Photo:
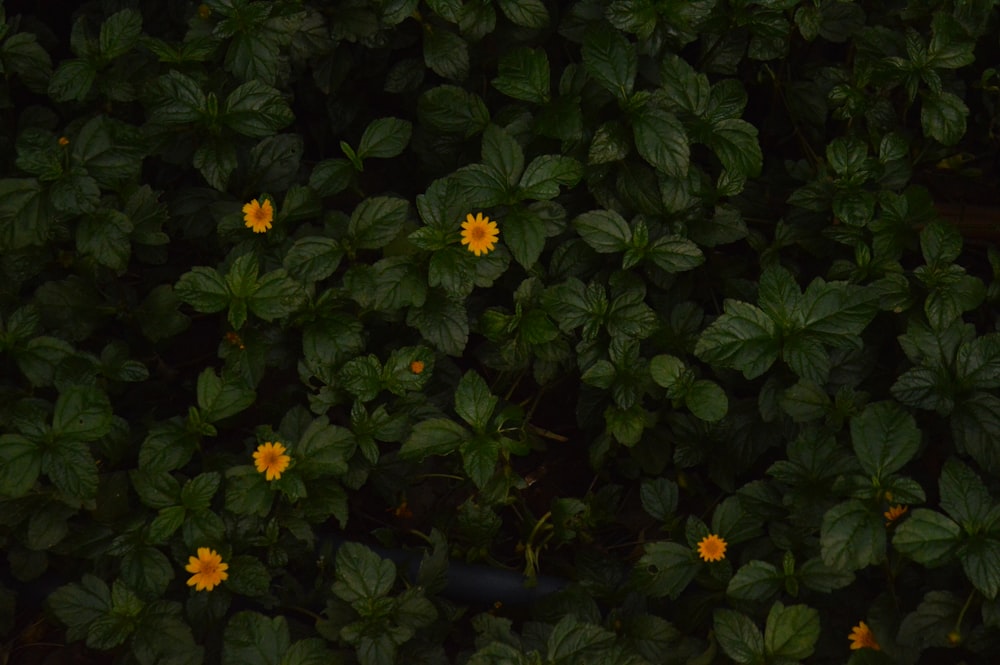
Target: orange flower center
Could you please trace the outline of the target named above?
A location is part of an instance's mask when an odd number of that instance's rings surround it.
[[[485,227],[481,226],[475,226],[470,230],[470,234],[473,239],[478,241],[484,239],[486,235],[486,231]]]

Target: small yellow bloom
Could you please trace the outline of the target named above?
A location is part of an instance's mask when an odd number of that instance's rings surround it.
[[[274,211],[271,202],[266,198],[262,205],[257,199],[253,199],[252,201],[244,205],[242,209],[244,214],[245,226],[252,229],[254,233],[263,233],[272,228],[272,224]]]
[[[709,534],[700,541],[697,546],[699,555],[703,560],[709,562],[720,561],[724,559],[727,546],[726,541],[716,534]]]
[[[64,147],[68,146],[70,142],[68,138],[65,136],[61,136],[58,140],[58,144],[63,147]]]
[[[226,342],[233,346],[237,347],[241,350],[245,350],[245,345],[243,342],[241,337],[235,332],[231,331],[226,333],[225,338]]]
[[[256,468],[259,473],[266,473],[266,480],[269,481],[279,479],[281,475],[288,467],[291,460],[290,456],[285,454],[286,450],[285,446],[279,442],[270,442],[268,441],[258,447],[257,451],[253,453]]]
[[[422,373],[425,368],[425,363],[419,360],[415,360],[410,363],[410,368],[411,372],[418,375]]]
[[[461,224],[462,229],[461,236],[461,243],[468,246],[468,250],[474,253],[477,257],[493,250],[499,234],[497,224],[479,212],[474,218],[471,213],[467,215],[467,220]]]
[[[200,4],[197,10],[198,15],[201,19],[206,20],[210,17],[211,13],[211,9],[205,4]]]
[[[197,591],[205,590],[210,591],[217,585],[228,578],[228,564],[222,562],[221,556],[214,550],[203,547],[197,549],[197,556],[190,556],[188,564],[185,569],[193,574],[187,582],[187,586],[194,586]]]
[[[870,629],[865,622],[861,621],[858,625],[853,627],[851,633],[848,638],[851,642],[850,649],[855,650],[866,648],[872,649],[877,651],[881,650],[879,645]]]
[[[884,512],[884,516],[886,520],[885,526],[888,527],[901,518],[908,510],[908,506],[898,505],[894,505]]]

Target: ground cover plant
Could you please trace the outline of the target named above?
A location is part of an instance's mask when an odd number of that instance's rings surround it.
[[[4,662],[430,665],[988,663],[1000,658],[1000,333],[998,13],[993,0],[613,0],[315,0],[186,2],[99,0],[58,15],[41,2],[0,2],[0,538],[8,567],[0,580]]]

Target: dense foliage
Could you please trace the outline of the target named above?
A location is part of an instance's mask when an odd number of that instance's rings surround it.
[[[994,0],[582,0],[213,0],[204,2],[93,0],[66,17],[29,2],[0,4],[0,532],[10,572],[0,579],[0,622],[10,663],[69,651],[94,662],[414,665],[996,662],[1000,649],[1000,367],[997,164],[1000,103],[998,15]],[[506,605],[483,571],[507,569],[515,583],[560,589]],[[473,601],[455,599],[448,572],[473,563],[482,585]]]

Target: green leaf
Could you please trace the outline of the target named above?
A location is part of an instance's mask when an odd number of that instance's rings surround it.
[[[122,579],[138,592],[147,597],[161,597],[165,592],[175,573],[174,568],[167,557],[155,547],[147,545],[141,545],[128,552],[122,557],[121,564]]]
[[[851,419],[850,425],[853,448],[863,469],[874,477],[881,479],[899,470],[916,455],[921,441],[921,435],[912,416],[901,409],[896,403],[887,401],[869,405],[861,414]]]
[[[730,172],[748,177],[756,177],[760,175],[763,159],[761,149],[757,139],[757,128],[741,119],[723,119],[714,124],[705,137],[705,143],[713,150],[725,169]]]
[[[96,209],[100,198],[100,190],[95,179],[91,177],[77,167],[66,173],[53,183],[49,191],[50,202],[55,210],[62,213],[75,214],[93,213]]]
[[[206,422],[216,422],[240,412],[252,405],[256,398],[256,394],[252,387],[248,385],[240,374],[233,372],[223,372],[222,379],[218,376],[213,368],[209,367],[202,371],[198,378],[197,389],[197,402],[201,412],[202,419]]]
[[[554,663],[560,662],[573,663],[578,662],[584,654],[609,645],[615,638],[614,634],[598,625],[581,622],[574,614],[567,614],[553,628],[547,640],[547,657],[549,662]]]
[[[430,70],[442,77],[461,82],[467,78],[469,71],[469,61],[468,44],[464,38],[439,25],[434,30],[423,30],[423,52],[424,62]]]
[[[973,534],[979,532],[990,520],[990,513],[994,503],[986,487],[979,476],[974,471],[957,459],[949,458],[942,468],[939,481],[940,505],[967,533]]]
[[[575,186],[583,176],[583,166],[579,162],[572,158],[559,155],[542,155],[532,160],[528,165],[523,174],[519,183],[520,192],[523,197],[536,200],[549,200],[559,195],[559,185],[570,187]]]
[[[678,106],[694,116],[701,116],[706,112],[710,93],[710,88],[708,77],[704,74],[698,73],[688,62],[676,55],[667,55],[663,60],[660,67],[660,75],[661,85],[668,94],[670,103]]]
[[[953,225],[940,222],[932,222],[921,231],[919,236],[922,255],[927,265],[936,263],[945,264],[954,262],[961,253],[963,241],[960,233]]]
[[[525,47],[518,47],[502,53],[498,65],[498,76],[492,80],[492,85],[503,94],[515,99],[542,104],[549,102],[550,88],[549,62],[545,50]]]
[[[446,455],[458,449],[462,442],[469,438],[469,433],[460,425],[449,419],[443,418],[437,418],[419,422],[414,426],[410,436],[400,449],[400,456],[404,458],[416,458],[421,459],[430,455]]]
[[[855,575],[850,572],[839,571],[826,565],[820,558],[816,557],[807,561],[802,565],[797,574],[803,585],[813,590],[826,594],[849,585],[855,580]]]
[[[189,304],[199,312],[212,313],[225,309],[229,306],[231,295],[226,282],[216,270],[205,267],[196,267],[181,276],[174,288],[174,292],[180,300]]]
[[[542,0],[497,0],[497,4],[505,16],[514,24],[528,28],[545,28],[549,22],[548,10]]]
[[[778,357],[779,350],[778,331],[773,320],[757,307],[744,302],[727,299],[724,303],[725,312],[700,334],[694,353],[703,361],[737,369],[741,371],[747,379],[753,379],[767,371]]]
[[[131,246],[129,235],[133,229],[130,219],[119,211],[102,208],[83,218],[77,227],[76,238],[77,249],[82,253],[91,256],[98,264],[108,267],[120,275],[126,270],[131,254]]]
[[[53,434],[58,438],[75,441],[89,442],[97,440],[109,432],[111,428],[113,415],[111,405],[106,394],[98,388],[82,386],[72,386],[60,394],[56,402],[53,420]]]
[[[390,158],[401,154],[409,142],[412,132],[412,124],[407,121],[391,117],[376,119],[367,126],[361,138],[356,154],[360,159],[375,158]]]
[[[722,649],[730,658],[739,663],[753,663],[762,661],[765,653],[764,648],[764,637],[751,619],[742,613],[726,609],[718,609],[713,613],[715,637]]]
[[[582,51],[583,64],[591,78],[623,102],[631,96],[637,71],[637,58],[635,48],[619,31],[593,28],[585,36]]]
[[[610,121],[599,126],[595,132],[588,153],[588,164],[595,165],[616,162],[625,158],[630,152],[632,145],[632,139],[624,125],[617,121]]]
[[[62,61],[53,73],[48,85],[48,94],[55,102],[83,101],[91,89],[98,72],[94,65],[88,60],[75,58]]]
[[[227,96],[221,118],[228,127],[241,134],[254,138],[263,138],[273,134],[293,121],[294,117],[286,102],[279,92],[272,87],[256,80],[250,80],[234,90]]]
[[[463,135],[468,138],[483,130],[489,122],[490,114],[483,100],[478,96],[459,87],[450,85],[442,85],[426,91],[418,98],[417,108],[418,116],[422,122],[441,132]]]
[[[824,563],[837,570],[850,571],[857,570],[879,562],[885,557],[886,531],[881,515],[859,500],[850,500],[839,504],[828,510],[824,515],[821,530],[820,541]]]
[[[455,410],[458,415],[477,431],[482,432],[488,424],[498,401],[497,397],[492,395],[484,380],[474,371],[470,370],[464,374],[455,391]]]
[[[169,471],[180,468],[188,462],[197,446],[197,441],[177,419],[160,423],[156,423],[150,427],[149,433],[141,445],[139,453],[139,466],[140,470],[151,472],[158,472]]]
[[[703,264],[705,259],[701,249],[690,240],[677,235],[668,235],[657,238],[645,251],[645,257],[659,268],[669,273],[676,273],[688,271]]]
[[[685,406],[698,418],[707,422],[716,422],[724,418],[728,410],[728,399],[724,390],[716,383],[706,380],[696,380],[688,389],[684,396]]]
[[[545,222],[529,208],[522,206],[518,206],[510,209],[504,218],[502,229],[505,245],[519,264],[527,270],[536,264],[545,246]]]
[[[98,485],[97,465],[87,444],[75,439],[69,440],[58,440],[43,453],[42,462],[42,471],[47,474],[57,488],[64,494],[81,499],[91,499],[95,496]]]
[[[309,180],[309,187],[316,191],[319,196],[324,197],[334,196],[347,188],[355,177],[355,170],[351,162],[346,159],[328,159],[320,162],[314,167]]]
[[[694,578],[703,565],[691,548],[674,542],[653,542],[645,544],[645,552],[636,567],[638,581],[646,594],[652,597],[670,596],[673,600],[677,598]]]
[[[766,653],[771,657],[786,658],[792,660],[799,660],[809,657],[814,651],[815,645],[820,635],[820,620],[818,611],[805,605],[783,606],[779,601],[772,606],[767,619],[764,640]]]
[[[233,616],[226,625],[223,637],[222,665],[282,665],[284,657],[290,646],[290,638],[287,623],[283,615],[269,618],[255,612],[243,611]]]
[[[99,47],[102,58],[109,61],[125,54],[133,48],[138,41],[142,28],[142,15],[132,9],[125,9],[110,16],[101,26],[99,37]]]
[[[966,118],[970,111],[960,97],[948,92],[941,92],[936,94],[929,94],[924,97],[921,112],[921,123],[924,133],[928,136],[947,146],[954,145],[966,134]]]
[[[197,81],[175,70],[171,70],[165,75],[156,80],[157,98],[150,111],[150,122],[168,125],[180,125],[197,122],[201,119],[207,105],[207,98]]]
[[[995,598],[1000,590],[1000,541],[993,538],[978,536],[972,538],[959,549],[958,556],[967,577],[978,590],[987,598],[991,600]]]
[[[360,601],[373,601],[388,594],[395,582],[396,568],[391,560],[381,558],[367,547],[357,543],[347,542],[340,546],[336,555],[336,577],[332,590],[337,597],[348,603],[356,603]]]
[[[645,511],[656,520],[666,521],[673,516],[677,509],[679,490],[677,484],[664,478],[655,478],[653,479],[644,479],[640,486],[640,500]]]
[[[217,472],[201,473],[186,482],[180,492],[180,502],[188,509],[194,511],[208,510],[212,498],[218,489],[222,478]]]
[[[612,253],[625,251],[630,245],[632,240],[632,232],[627,223],[617,212],[610,210],[594,210],[580,215],[573,220],[572,224],[583,239],[591,248],[600,253]]]
[[[283,260],[282,264],[292,277],[303,282],[314,282],[322,280],[328,277],[336,271],[344,253],[339,244],[336,240],[319,236],[306,236],[296,241],[288,250]]]
[[[892,541],[894,548],[902,554],[925,566],[935,566],[944,564],[951,559],[960,541],[961,529],[956,523],[940,513],[926,509],[915,509],[910,516],[897,527]]]
[[[321,416],[313,421],[302,435],[291,453],[298,462],[298,472],[305,478],[319,478],[345,475],[348,470],[348,461],[356,449],[356,440],[349,429],[331,425],[327,416]]]
[[[198,146],[193,156],[192,164],[202,175],[208,184],[221,191],[226,189],[229,177],[239,164],[234,144],[230,141],[217,138],[208,138]]]
[[[353,212],[348,225],[348,234],[356,247],[364,249],[378,249],[390,243],[401,231],[408,215],[409,205],[405,199],[383,196],[367,198],[360,203]]]
[[[478,488],[483,489],[494,475],[500,451],[500,443],[495,437],[483,436],[473,436],[466,439],[459,445],[465,472]]]
[[[25,179],[5,178],[0,180],[0,249],[13,250],[35,245],[41,245],[46,242],[54,214],[43,187],[35,178]]]
[[[41,471],[42,451],[34,441],[18,434],[5,434],[0,436],[0,495],[14,497],[20,497],[27,493],[34,485]]]
[[[306,302],[307,297],[301,286],[282,269],[277,269],[266,274],[258,281],[252,295],[246,301],[249,310],[264,321],[271,321],[287,316],[300,308]]]
[[[423,306],[411,308],[407,316],[407,325],[416,328],[426,340],[445,353],[456,357],[461,355],[468,341],[469,330],[468,315],[463,303],[454,300],[437,290],[429,293]]]
[[[239,515],[254,515],[263,518],[267,516],[276,495],[267,482],[263,474],[257,472],[253,466],[238,466],[229,468],[226,472],[225,509]]]
[[[741,567],[730,580],[726,591],[727,595],[738,600],[763,601],[768,600],[776,594],[783,588],[785,581],[785,575],[772,565],[764,561],[754,560]]]
[[[253,598],[262,598],[268,596],[271,578],[267,568],[257,556],[235,556],[230,563],[229,576],[225,582],[226,588],[234,593]]]
[[[74,583],[57,588],[47,599],[47,604],[58,619],[68,627],[67,636],[69,640],[80,640],[86,637],[89,626],[98,619],[108,614],[111,610],[111,592],[105,582],[90,573],[83,575],[80,584]]]
[[[637,151],[644,159],[664,174],[675,177],[684,177],[687,173],[690,161],[690,149],[687,135],[683,126],[673,113],[653,107],[645,107],[632,117],[632,124]]]
[[[278,63],[280,52],[279,46],[271,36],[265,32],[256,32],[252,34],[242,31],[233,37],[226,54],[225,63],[226,69],[233,73],[239,80],[250,81],[258,80],[264,84],[273,85],[277,83],[279,67]]]
[[[183,525],[186,515],[186,509],[182,506],[171,506],[161,509],[149,525],[147,537],[151,544],[165,544],[174,533]]]

